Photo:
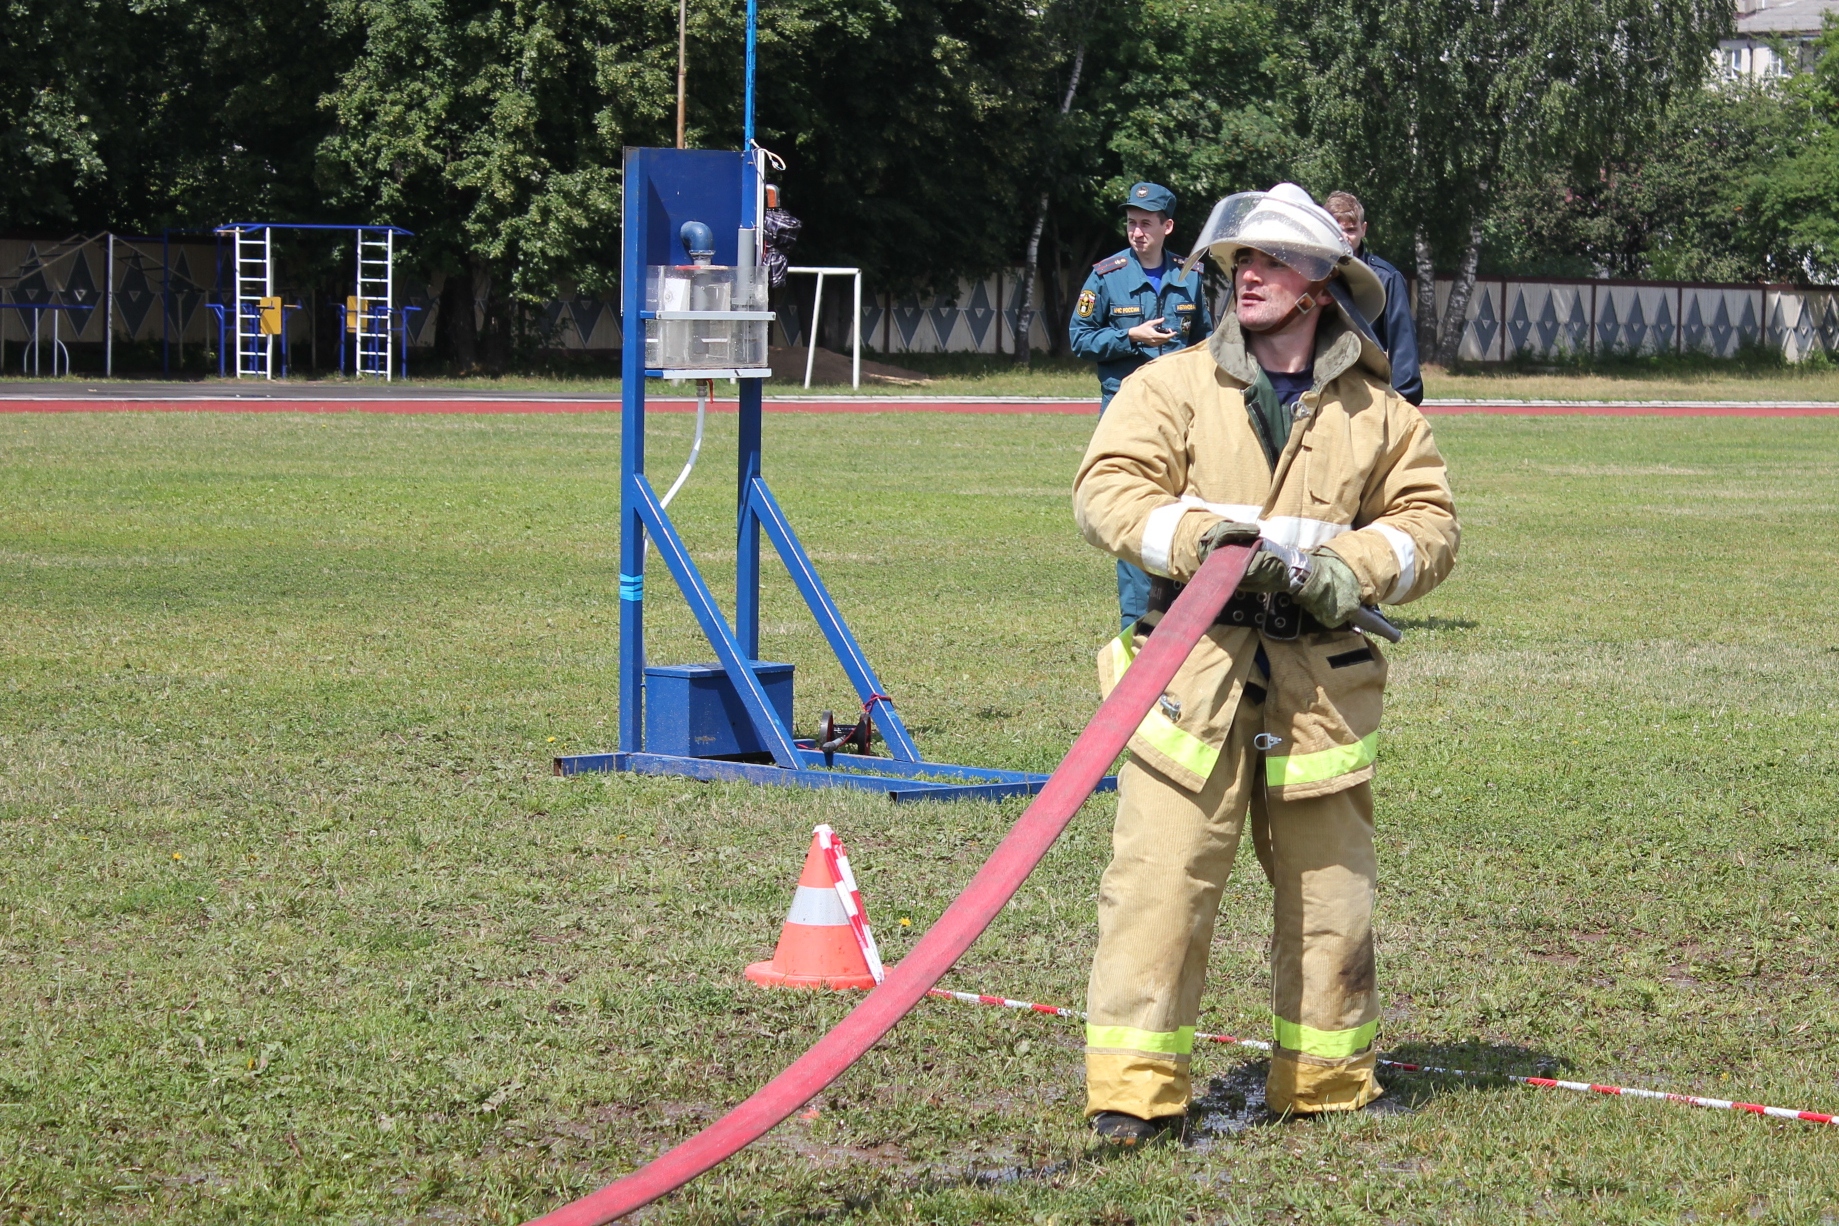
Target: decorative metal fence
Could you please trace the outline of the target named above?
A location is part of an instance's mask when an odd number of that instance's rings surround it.
[[[1818,353],[1839,357],[1839,287],[1534,278],[1478,279],[1466,308],[1459,357],[1475,363],[1576,356],[1702,353],[1727,359],[1746,347],[1767,346],[1794,363]],[[108,294],[107,235],[62,240],[0,239],[0,302],[84,307],[63,314],[64,339],[91,344],[103,340],[106,304],[118,340],[215,342],[218,321],[207,307],[222,276],[222,254],[212,240],[114,237],[114,293]],[[865,293],[860,318],[864,348],[885,355],[950,352],[1013,353],[1022,310],[1020,271],[1012,269],[958,284],[955,292],[922,297]],[[534,316],[540,346],[556,350],[614,352],[620,343],[616,302],[572,293],[551,301]],[[410,316],[409,343],[416,348],[431,346],[438,331],[440,281],[402,277],[401,300],[424,309]],[[773,343],[800,347],[807,342],[808,310],[788,295],[780,307]],[[289,316],[295,344],[336,328],[336,320],[315,318],[338,303],[319,303]],[[848,344],[848,305],[840,302],[826,309],[820,339],[836,348]],[[30,312],[0,309],[0,338],[16,343],[30,335]],[[1032,349],[1049,349],[1055,327],[1039,295],[1029,330]],[[1436,279],[1439,314],[1447,307],[1453,279]],[[485,322],[483,286],[475,295],[478,322]]]

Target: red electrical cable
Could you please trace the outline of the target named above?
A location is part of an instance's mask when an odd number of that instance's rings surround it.
[[[1236,588],[1252,553],[1247,546],[1230,546],[1214,551],[1144,643],[1128,669],[1026,811],[969,884],[877,988],[798,1060],[718,1121],[631,1174],[534,1221],[527,1226],[600,1226],[655,1200],[724,1161],[781,1122],[840,1075],[909,1012],[977,938],[1026,879],[1094,789]]]

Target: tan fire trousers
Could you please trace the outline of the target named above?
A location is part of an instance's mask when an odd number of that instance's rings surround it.
[[[1248,812],[1252,821],[1255,850],[1275,891],[1271,974],[1275,1044],[1267,1086],[1267,1104],[1273,1111],[1303,1113],[1359,1109],[1383,1093],[1374,1073],[1378,1009],[1371,921],[1376,877],[1371,784],[1304,801],[1269,801],[1262,780],[1264,761],[1253,740],[1265,727],[1257,705],[1241,705],[1216,769],[1197,795],[1132,760],[1121,769],[1112,861],[1103,875],[1099,900],[1099,939],[1088,991],[1087,1116],[1113,1110],[1146,1119],[1184,1114],[1190,1099],[1190,1059],[1215,919]]]

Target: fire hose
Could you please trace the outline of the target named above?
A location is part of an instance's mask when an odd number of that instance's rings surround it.
[[[599,1190],[534,1220],[529,1226],[601,1226],[655,1200],[718,1165],[780,1123],[849,1068],[916,1005],[984,931],[1049,850],[1121,752],[1136,729],[1236,589],[1252,554],[1249,546],[1229,546],[1214,551],[1172,605],[1038,795],[968,885],[877,987],[799,1059],[719,1120],[632,1173]]]

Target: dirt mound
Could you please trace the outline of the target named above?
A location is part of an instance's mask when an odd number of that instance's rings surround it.
[[[850,385],[852,376],[852,361],[849,354],[820,347],[816,351],[812,369],[812,385]],[[922,385],[931,381],[925,374],[864,358],[861,363],[861,376],[863,384]],[[802,347],[775,347],[770,350],[770,362],[775,382],[803,383],[808,350]]]

